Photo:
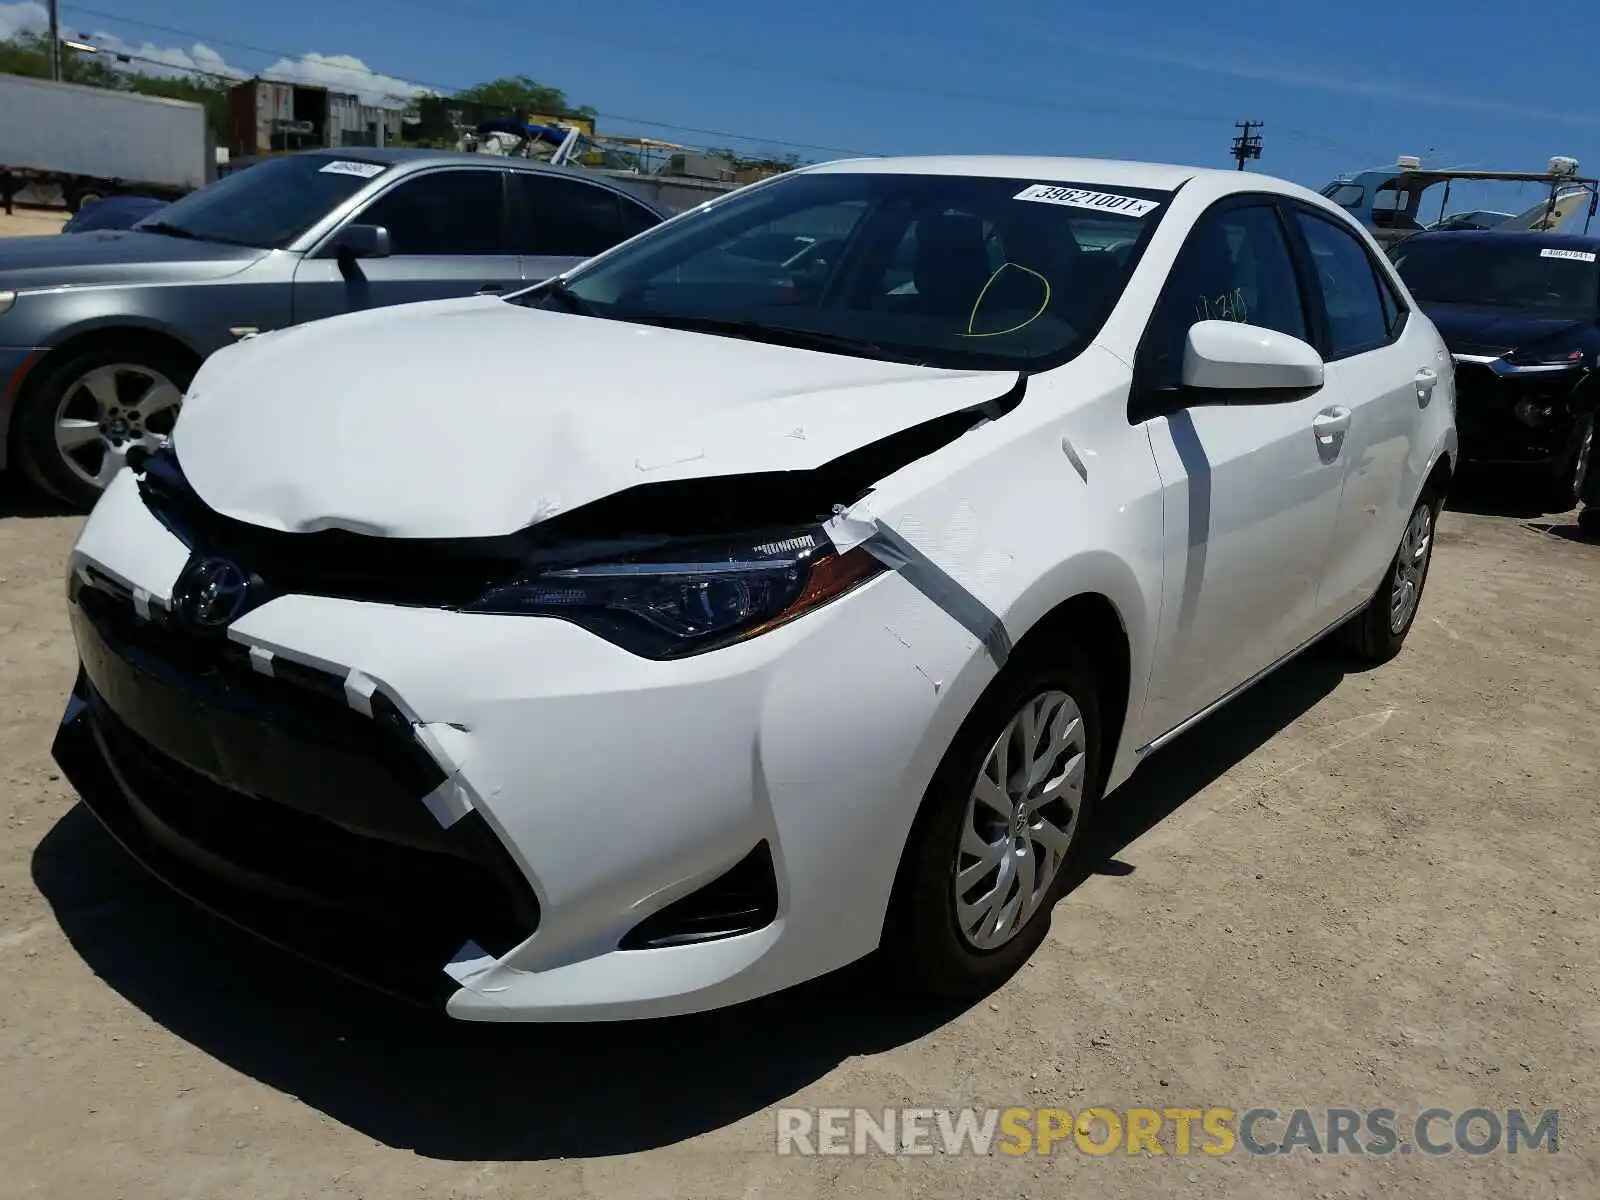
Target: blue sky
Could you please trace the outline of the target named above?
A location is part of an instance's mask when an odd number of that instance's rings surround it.
[[[592,0],[570,6],[479,0],[275,0],[271,5],[213,0],[95,0],[84,9],[63,1],[63,23],[80,32],[106,32],[134,45],[205,60],[206,51],[247,72],[273,65],[281,54],[348,55],[389,77],[454,87],[505,74],[526,73],[601,111],[603,129],[751,148],[794,144],[810,157],[838,157],[804,145],[881,153],[995,151],[1145,158],[1226,166],[1234,119],[1265,120],[1263,170],[1318,187],[1339,170],[1382,164],[1408,152],[1440,164],[1536,169],[1557,152],[1600,168],[1600,90],[1594,83],[1600,4],[1554,0],[1528,20],[1442,0],[1348,0],[1332,6],[1240,0],[1208,13],[1172,0],[1087,5],[1031,0],[921,0],[893,5],[824,0],[786,7],[728,0]],[[1503,199],[1517,208],[1538,199],[1532,189]],[[693,130],[746,135],[742,142]]]

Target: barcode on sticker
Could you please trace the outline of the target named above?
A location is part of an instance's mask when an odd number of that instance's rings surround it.
[[[1019,192],[1013,199],[1095,210],[1133,216],[1142,218],[1160,206],[1160,202],[1136,197],[1056,185],[1034,184]]]
[[[1541,257],[1596,263],[1597,257],[1595,252],[1550,248],[1541,249]]]
[[[382,164],[355,161],[337,160],[328,163],[321,168],[321,173],[330,173],[356,176],[362,178],[371,178],[381,173],[387,168]]]

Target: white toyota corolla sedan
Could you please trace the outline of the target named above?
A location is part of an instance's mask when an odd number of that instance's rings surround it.
[[[846,161],[808,168],[726,195],[526,292],[361,312],[257,337],[213,355],[192,384],[169,446],[116,476],[72,551],[68,593],[81,670],[54,752],[92,811],[152,872],[247,928],[396,993],[434,995],[452,1016],[480,1021],[636,1018],[707,1009],[776,991],[882,949],[900,978],[928,993],[975,994],[998,984],[1031,954],[1111,792],[1166,742],[1326,633],[1367,663],[1394,656],[1415,619],[1456,450],[1451,357],[1367,233],[1314,192],[1255,174],[1088,160],[979,157]]]

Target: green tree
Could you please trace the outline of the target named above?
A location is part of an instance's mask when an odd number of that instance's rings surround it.
[[[555,114],[568,114],[593,118],[596,114],[592,107],[573,108],[561,89],[539,83],[525,74],[486,81],[457,93],[452,99],[460,102],[475,104],[521,116],[532,113]]]
[[[50,78],[49,38],[47,34],[21,33],[0,42],[0,73],[40,78]],[[119,88],[121,75],[99,55],[80,52],[63,46],[61,50],[62,77],[65,82],[115,89]]]

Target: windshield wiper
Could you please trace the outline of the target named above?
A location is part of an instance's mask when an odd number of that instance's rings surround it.
[[[140,222],[136,227],[137,230],[161,234],[177,238],[192,240],[197,240],[199,236],[187,229],[163,221]]]
[[[902,362],[920,365],[920,359],[870,341],[839,334],[780,326],[773,326],[747,319],[730,319],[650,314],[646,315],[625,315],[622,319],[697,332],[736,337],[798,348]]]
[[[554,297],[563,303],[575,315],[589,316],[597,315],[592,305],[574,292],[567,280],[557,277],[536,287],[531,295],[541,301],[549,297]]]

